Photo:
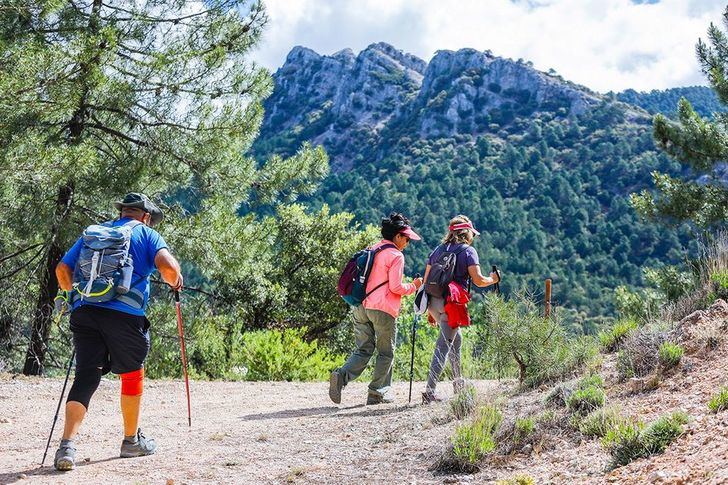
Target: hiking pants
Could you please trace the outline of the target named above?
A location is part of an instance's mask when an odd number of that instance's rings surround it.
[[[344,385],[358,377],[367,366],[376,348],[377,355],[372,380],[369,386],[369,394],[378,397],[382,397],[389,391],[391,384],[396,334],[395,318],[387,313],[379,310],[366,309],[361,305],[353,309],[354,328],[355,338],[357,348],[339,370],[343,378]]]
[[[448,323],[448,318],[444,308],[445,300],[442,298],[430,297],[428,310],[439,325],[440,331],[436,344],[428,375],[426,391],[430,392],[434,392],[438,379],[444,368],[448,357],[450,361],[453,373],[453,379],[461,378],[461,345],[462,339],[459,328],[452,329]]]

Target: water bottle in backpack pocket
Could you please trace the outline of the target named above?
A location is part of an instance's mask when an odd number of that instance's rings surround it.
[[[386,244],[374,249],[368,248],[355,253],[345,266],[340,276],[337,287],[337,291],[347,304],[354,306],[359,306],[372,292],[385,285],[387,281],[382,282],[368,293],[366,291],[368,281],[373,265],[375,256],[383,249],[392,248],[397,248],[392,244]]]
[[[73,286],[82,300],[93,303],[106,302],[129,292],[132,285],[133,261],[129,252],[132,230],[142,222],[136,221],[131,221],[121,226],[112,227],[110,223],[99,225],[92,225],[86,228],[82,236],[83,244],[74,271]]]

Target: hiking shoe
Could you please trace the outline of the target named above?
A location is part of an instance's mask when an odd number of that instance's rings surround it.
[[[136,435],[133,437],[125,437],[121,446],[120,457],[124,458],[139,457],[154,454],[156,450],[156,444],[154,439],[145,437],[139,427]]]
[[[366,405],[388,404],[393,403],[395,399],[388,394],[386,395],[382,395],[368,394],[367,401]]]
[[[75,469],[75,455],[76,451],[72,441],[63,439],[55,455],[54,464],[55,469],[59,471],[69,471]]]
[[[457,394],[461,392],[465,389],[466,385],[466,383],[465,379],[461,378],[457,378],[453,380],[453,386],[454,394]]]
[[[444,399],[436,395],[434,391],[426,391],[422,393],[422,404],[430,404],[434,402],[442,402],[443,400]]]
[[[332,401],[337,404],[341,404],[341,392],[344,386],[342,377],[338,370],[333,370],[330,375],[329,390],[329,396]]]

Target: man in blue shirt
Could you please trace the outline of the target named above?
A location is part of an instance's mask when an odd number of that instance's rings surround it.
[[[120,218],[109,224],[116,227],[128,224],[132,226],[129,253],[133,262],[132,286],[129,292],[106,302],[88,302],[73,287],[73,274],[83,246],[83,240],[79,239],[68,251],[56,268],[60,288],[72,292],[72,309],[70,325],[76,350],[76,367],[74,379],[66,404],[63,439],[56,453],[54,466],[59,470],[72,470],[75,465],[75,447],[73,440],[87,411],[91,397],[99,385],[101,376],[110,371],[121,376],[121,407],[124,424],[124,437],[121,447],[121,457],[134,457],[155,453],[156,445],[153,439],[145,437],[138,426],[144,373],[143,364],[150,348],[149,331],[150,324],[144,315],[149,296],[149,276],[158,269],[164,281],[177,291],[183,286],[180,265],[170,253],[162,236],[152,228],[163,219],[162,211],[143,194],[131,193],[113,205],[120,211]]]

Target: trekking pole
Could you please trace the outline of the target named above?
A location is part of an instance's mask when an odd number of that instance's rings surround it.
[[[417,325],[420,316],[416,311],[413,320],[412,332],[411,343],[412,347],[411,352],[410,373],[409,386],[409,391],[408,404],[411,404],[411,399],[412,393],[414,362],[415,348],[415,344]],[[415,278],[419,278],[421,274],[417,273]]]
[[[501,279],[501,274],[496,265],[492,265],[492,272],[496,273],[498,276],[498,282],[494,284],[494,287],[496,295],[500,296],[501,295],[500,286],[499,284]]]
[[[47,443],[41,464],[42,467],[45,461],[50,444],[61,406],[69,378],[70,374],[71,368],[73,364],[75,356],[75,347],[74,347],[67,369],[67,371],[62,390],[58,403]]]
[[[185,382],[188,413],[188,424],[191,428],[191,408],[190,395],[189,382],[187,368],[186,350],[182,317],[181,310],[180,296],[178,290],[174,290],[175,303],[177,316],[178,330],[181,348],[181,358],[183,366],[183,371]]]

